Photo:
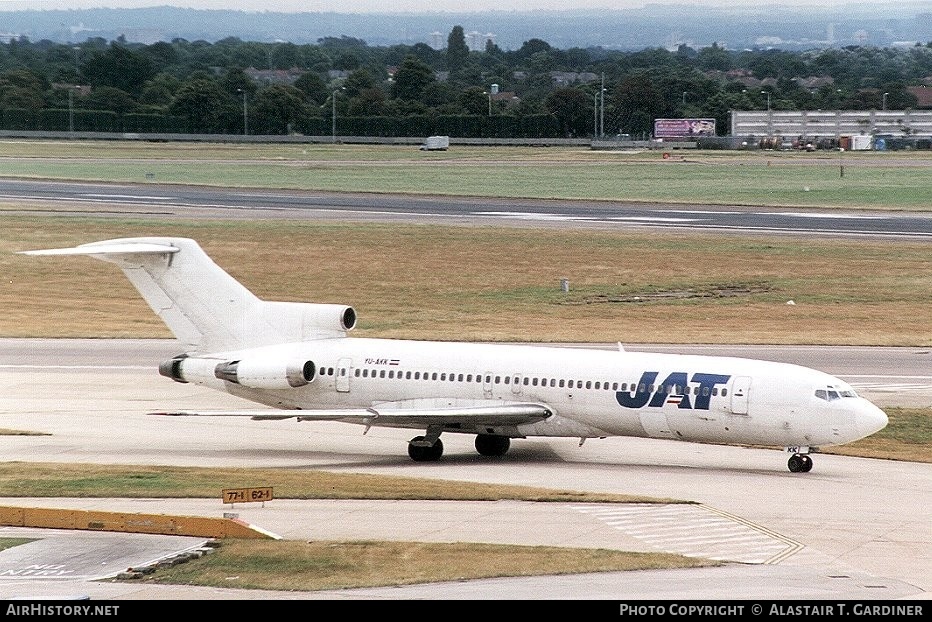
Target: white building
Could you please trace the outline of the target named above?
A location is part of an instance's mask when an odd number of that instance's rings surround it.
[[[860,111],[850,110],[786,111],[771,110],[767,111],[731,111],[731,129],[732,136],[746,136],[767,137],[780,136],[788,138],[838,138],[844,136],[871,135],[918,136],[932,136],[932,110],[874,110]]]

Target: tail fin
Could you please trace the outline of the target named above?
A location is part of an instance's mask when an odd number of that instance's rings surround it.
[[[229,351],[282,343],[343,336],[355,326],[356,316],[352,307],[340,305],[262,301],[211,260],[196,241],[187,238],[141,237],[117,239],[85,244],[74,248],[22,251],[28,255],[86,255],[117,264],[151,307],[173,333],[190,351],[201,352]]]

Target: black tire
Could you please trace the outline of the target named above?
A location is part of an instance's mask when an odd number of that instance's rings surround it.
[[[813,466],[813,462],[812,458],[808,455],[803,455],[803,467],[802,472],[810,472]]]
[[[804,472],[805,468],[805,460],[803,456],[798,454],[794,454],[789,458],[788,463],[788,467],[791,472],[795,473]]]
[[[504,455],[510,447],[510,439],[504,436],[485,434],[478,434],[475,440],[475,447],[478,453],[484,456],[491,456],[495,457]]]
[[[443,455],[443,444],[439,439],[431,446],[422,446],[414,444],[424,440],[425,436],[417,436],[410,441],[408,447],[408,452],[411,459],[417,462],[437,461]]]
[[[429,461],[434,461],[438,460],[442,457],[444,449],[442,441],[438,437],[438,439],[429,449]]]

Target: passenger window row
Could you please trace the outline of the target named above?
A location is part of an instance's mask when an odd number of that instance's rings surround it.
[[[616,391],[625,391],[637,393],[652,393],[656,392],[674,395],[727,395],[727,389],[715,387],[685,387],[677,385],[649,385],[634,383],[584,380],[529,377],[517,375],[513,376],[411,371],[362,368],[354,368],[353,376],[359,378],[379,378],[412,380],[426,380],[448,382],[482,383],[511,385],[513,383],[524,386]],[[334,376],[335,370],[331,367],[322,367],[319,374],[323,376]]]

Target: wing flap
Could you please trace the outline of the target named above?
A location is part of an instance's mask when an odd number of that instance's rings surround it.
[[[345,417],[361,417],[371,413],[364,409],[336,409],[334,410],[314,410],[310,411],[302,410],[212,410],[204,411],[184,410],[146,413],[151,416],[188,417],[245,417],[255,420],[282,420],[301,417],[308,413],[315,413],[314,419],[323,420],[339,420]]]
[[[276,410],[202,411],[184,411],[149,413],[150,415],[171,416],[183,416],[248,417],[254,420],[279,420],[295,418],[299,421],[340,421],[372,425],[448,425],[454,423],[495,426],[516,425],[538,422],[550,416],[553,412],[546,405],[534,403],[504,403],[497,402],[485,405],[425,408],[399,407],[390,403],[382,404],[364,409]]]
[[[446,425],[454,423],[495,426],[517,425],[536,422],[547,418],[552,414],[550,409],[545,405],[533,403],[493,403],[485,405],[437,407],[432,408],[422,407],[398,407],[392,404],[379,405],[368,409],[371,414],[365,422],[377,426],[379,422],[395,425]],[[300,418],[306,418],[303,413]]]

